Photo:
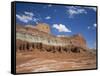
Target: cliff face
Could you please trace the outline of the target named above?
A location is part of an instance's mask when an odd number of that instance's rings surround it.
[[[71,39],[72,44],[75,45],[85,47],[87,47],[86,42],[86,41],[81,34],[79,34],[72,36]]]
[[[87,47],[86,46],[86,42],[84,38],[83,38],[81,34],[74,35],[70,37],[57,37],[50,34],[50,28],[44,25],[39,24],[40,25],[38,25],[35,27],[30,26],[32,27],[26,27],[18,25],[16,27],[16,40],[17,38],[16,43],[16,47],[17,51],[33,51],[35,49],[40,49],[38,50],[43,51],[47,50],[46,51],[55,53],[56,52],[64,52],[62,51],[68,52],[79,53],[81,49],[82,50],[85,51]],[[43,25],[43,27],[38,27],[41,25],[41,26]],[[44,28],[45,30],[42,29],[41,31],[41,28]],[[47,27],[47,31],[46,29]]]
[[[37,29],[44,32],[49,33],[50,33],[50,28],[48,24],[44,23],[40,23],[36,25],[36,29]]]
[[[19,73],[37,72],[55,71],[67,70],[90,69],[96,68],[96,52],[94,52],[87,48],[86,42],[83,36],[80,34],[75,35],[66,37],[67,36],[54,36],[50,33],[49,26],[47,29],[47,25],[39,24],[34,27],[30,25],[24,26],[16,25],[16,72]],[[41,29],[44,28],[45,30]],[[96,51],[95,49],[94,51]],[[39,27],[40,26],[42,27]]]

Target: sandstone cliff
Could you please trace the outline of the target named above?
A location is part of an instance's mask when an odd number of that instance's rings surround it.
[[[46,51],[55,53],[56,52],[64,52],[62,51],[68,52],[79,53],[83,51],[83,52],[87,50],[88,49],[86,43],[86,42],[82,35],[80,34],[75,35],[66,37],[60,37],[54,36],[51,34],[50,33],[50,29],[48,26],[47,31],[49,28],[49,34],[46,30],[46,33],[44,29],[44,31],[40,29],[39,31],[39,26],[41,25],[41,26],[44,24],[40,24],[38,25],[36,27],[30,26],[23,26],[17,25],[16,28],[16,40],[17,38],[16,43],[16,48],[17,50],[15,51],[34,51],[35,48],[40,50],[41,51]],[[45,28],[45,24],[43,27],[44,28]],[[47,25],[46,26],[47,28]],[[38,26],[38,29],[37,27]]]

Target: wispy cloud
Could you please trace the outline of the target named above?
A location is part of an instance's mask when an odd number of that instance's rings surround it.
[[[24,14],[20,15],[21,14],[16,14],[16,17],[21,21],[25,23],[27,23],[32,20],[32,18],[34,14],[31,12],[29,12],[25,11]]]
[[[72,18],[76,15],[81,14],[87,14],[87,11],[84,9],[80,7],[70,6],[66,7],[67,9],[67,13],[68,13],[70,18]]]
[[[96,10],[96,7],[84,7],[91,10],[92,10],[96,12],[97,8]]]
[[[49,16],[45,17],[45,19],[52,19],[50,18],[52,17]]]
[[[97,25],[95,22],[92,26],[88,26],[87,28],[90,29],[94,29],[98,26]]]
[[[19,15],[21,14],[16,14],[16,17],[21,21],[25,23],[28,23],[30,21],[34,21],[32,22],[38,23],[39,19],[36,17],[35,17],[34,13],[25,11],[24,14]]]
[[[22,15],[16,14],[16,17],[21,21],[25,23],[26,23],[32,20],[32,17],[30,16]]]
[[[35,15],[31,12],[24,11],[26,12],[24,12],[26,15],[33,16]]]
[[[53,24],[53,28],[57,29],[59,32],[70,32],[72,31],[68,29],[65,25],[61,24]]]
[[[39,20],[39,19],[35,17],[34,16],[33,20],[37,25]]]

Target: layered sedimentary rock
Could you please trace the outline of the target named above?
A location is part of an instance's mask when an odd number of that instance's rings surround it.
[[[81,34],[74,35],[69,37],[60,37],[54,36],[50,33],[50,29],[48,25],[43,23],[41,24],[39,24],[34,27],[32,26],[23,26],[17,25],[16,28],[16,51],[34,51],[34,49],[37,49],[41,51],[46,51],[54,53],[56,52],[60,52],[60,53],[64,51],[67,52],[80,53],[81,50],[85,51],[87,48],[85,39],[83,38]],[[43,29],[44,27],[44,31]]]

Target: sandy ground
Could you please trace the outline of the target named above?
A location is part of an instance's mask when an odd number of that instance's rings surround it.
[[[95,55],[90,54],[86,54],[85,53],[83,54],[64,53],[60,53],[62,54],[58,53],[42,52],[38,51],[34,50],[36,51],[28,52],[23,52],[25,53],[21,52],[17,52],[16,55],[16,72],[19,73],[23,73],[34,72],[38,72],[53,71],[57,71],[68,70],[83,69],[91,69],[96,68],[96,59]]]

